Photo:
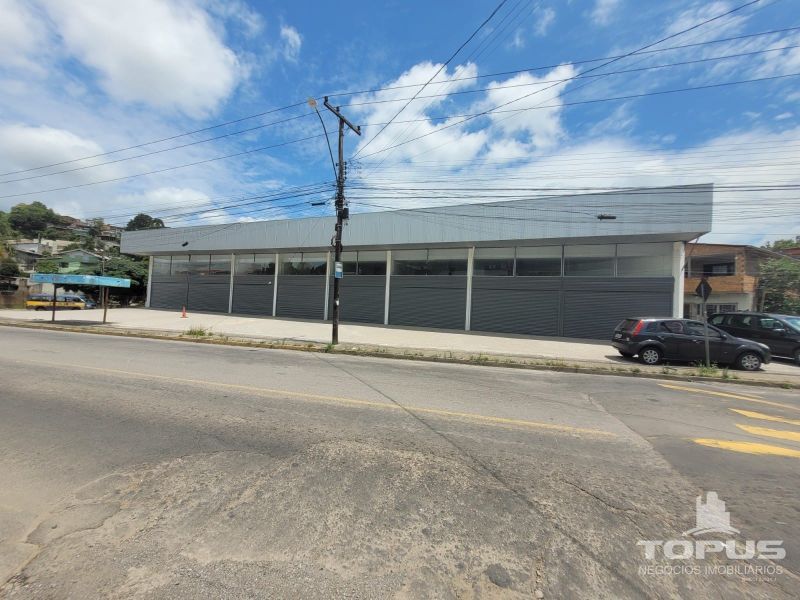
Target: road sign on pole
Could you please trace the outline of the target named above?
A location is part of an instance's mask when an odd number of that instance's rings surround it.
[[[695,293],[702,298],[702,311],[704,326],[705,362],[706,367],[710,367],[710,349],[707,307],[707,301],[712,291],[712,288],[707,279],[708,278],[703,277],[696,288]]]

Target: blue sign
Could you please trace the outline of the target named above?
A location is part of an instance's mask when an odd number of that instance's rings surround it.
[[[42,283],[63,284],[129,288],[131,287],[131,280],[122,278],[90,275],[64,274],[53,274],[33,273],[28,280],[32,283]]]
[[[339,279],[343,278],[343,263],[341,262],[335,262],[334,267],[334,277],[335,279]]]

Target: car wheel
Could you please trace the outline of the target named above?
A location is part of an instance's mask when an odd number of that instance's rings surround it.
[[[745,352],[738,357],[737,361],[737,365],[740,369],[748,371],[755,371],[760,369],[762,361],[760,356],[754,352]]]
[[[620,350],[618,350],[619,354],[624,357],[626,358],[630,358],[634,356],[634,354],[632,353]]]
[[[799,348],[795,350],[794,355],[794,360],[797,365],[800,366],[800,348]]]
[[[652,346],[645,348],[639,352],[639,357],[642,362],[647,365],[657,365],[662,359],[662,352],[657,348]]]

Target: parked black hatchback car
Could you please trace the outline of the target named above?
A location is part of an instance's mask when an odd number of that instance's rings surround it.
[[[800,316],[750,312],[731,312],[715,314],[709,318],[709,322],[720,329],[738,337],[748,339],[765,344],[769,347],[773,355],[794,359],[800,366]]]
[[[705,361],[705,327],[702,322],[685,319],[657,318],[629,318],[622,321],[615,330],[611,343],[624,357],[632,357],[637,355],[642,362],[648,365],[655,365],[664,360],[669,360],[700,363]],[[751,340],[738,338],[709,324],[709,346],[711,362],[718,364],[730,364],[744,370],[755,371],[772,359],[769,346]]]

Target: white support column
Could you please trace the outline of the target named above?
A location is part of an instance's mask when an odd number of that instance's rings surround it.
[[[386,250],[386,273],[385,296],[384,325],[389,325],[390,294],[390,285],[392,265],[392,255],[391,250]]]
[[[229,289],[229,294],[228,313],[231,314],[233,305],[234,282],[235,266],[235,255],[231,254],[230,272]]]
[[[327,321],[329,314],[330,288],[331,260],[331,253],[329,250],[326,255],[326,270],[325,277],[324,312],[324,316],[323,320]]]
[[[273,282],[273,300],[272,315],[273,317],[277,316],[277,307],[278,285],[278,281],[280,265],[280,254],[276,252],[275,257],[275,270]]]
[[[152,255],[149,257],[148,270],[148,275],[146,296],[145,307],[149,309],[151,301],[152,277],[153,273],[154,258]]]
[[[465,330],[470,332],[471,322],[472,289],[473,270],[474,254],[475,248],[471,246],[468,250],[467,279],[466,300]]]
[[[673,296],[673,318],[683,318],[683,311],[685,287],[685,280],[684,273],[686,256],[685,255],[685,242],[673,242],[673,253],[672,274],[674,279]]]

